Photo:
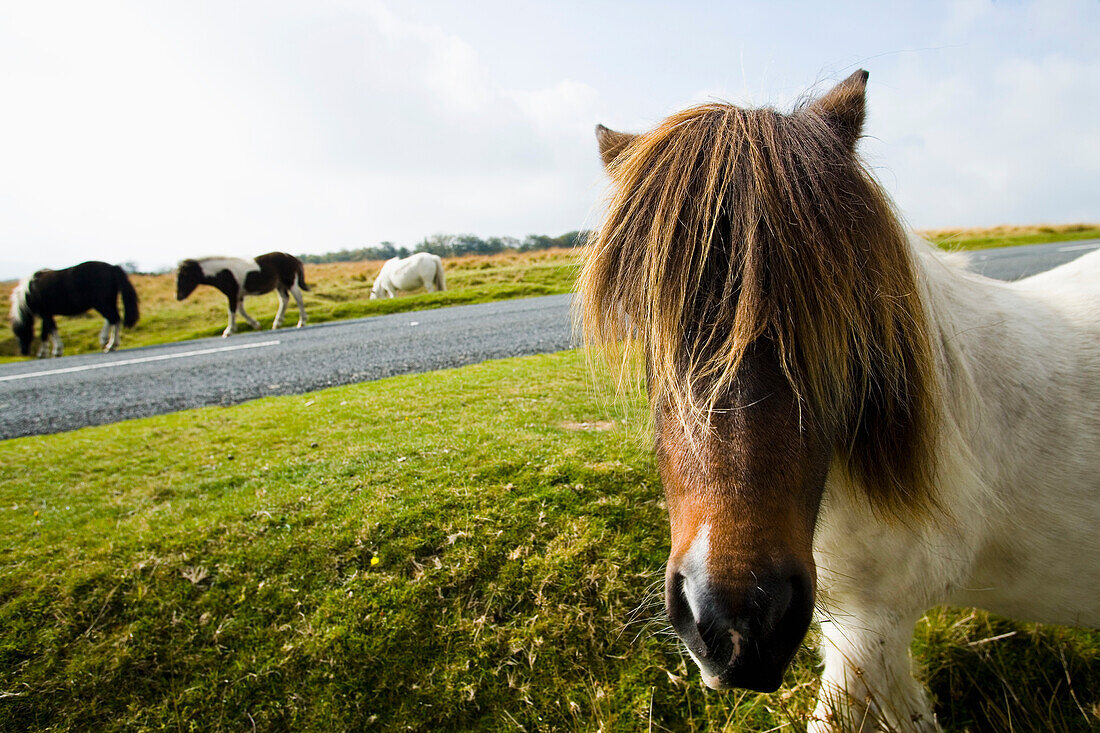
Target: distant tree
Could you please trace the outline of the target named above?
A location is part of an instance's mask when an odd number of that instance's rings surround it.
[[[415,251],[422,251],[437,255],[441,257],[454,256],[452,241],[455,235],[441,234],[433,234],[423,240],[415,247]]]
[[[375,260],[385,260],[394,257],[407,257],[413,252],[427,252],[445,257],[475,254],[493,254],[506,251],[530,251],[557,247],[568,248],[584,245],[589,232],[581,230],[568,232],[556,237],[531,234],[521,240],[510,236],[482,238],[474,234],[449,234],[437,233],[424,238],[411,250],[404,246],[397,246],[387,240],[376,245],[319,254],[304,254],[299,256],[303,262],[313,264],[332,262]]]
[[[491,251],[498,252],[509,250],[519,250],[521,244],[520,240],[514,237],[492,237],[487,240],[490,247],[496,248]]]
[[[520,247],[521,251],[529,251],[549,248],[554,246],[554,239],[545,235],[528,234],[524,239]]]

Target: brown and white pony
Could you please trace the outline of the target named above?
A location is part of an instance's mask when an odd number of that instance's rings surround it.
[[[12,328],[19,342],[20,353],[25,356],[29,355],[34,333],[35,317],[41,318],[41,340],[38,357],[63,355],[63,346],[55,319],[57,315],[73,316],[94,309],[106,320],[98,338],[105,352],[114,351],[120,344],[120,325],[132,328],[139,320],[139,299],[125,272],[118,266],[98,261],[90,261],[59,270],[42,269],[18,284],[11,294],[10,320]],[[120,317],[118,302],[121,295],[125,317]],[[49,345],[52,339],[52,351]]]
[[[713,103],[684,110],[643,135],[628,135],[597,127],[600,151],[613,184],[606,219],[590,246],[579,282],[578,318],[589,345],[605,347],[615,369],[643,362],[671,528],[671,551],[666,574],[666,608],[672,624],[712,688],[777,689],[817,607],[822,617],[824,673],[811,730],[939,731],[927,693],[911,674],[908,650],[914,624],[927,608],[940,604],[978,606],[1013,617],[1066,625],[1100,624],[1100,252],[1018,283],[1001,283],[972,274],[906,233],[890,201],[854,151],[864,123],[866,72],[861,71],[790,114]]]
[[[228,302],[228,324],[222,335],[227,337],[236,331],[236,317],[238,312],[254,330],[258,330],[262,327],[244,308],[244,296],[249,295],[261,295],[275,290],[279,298],[279,305],[272,328],[277,329],[282,327],[289,298],[288,293],[294,297],[299,311],[297,327],[302,328],[307,321],[302,292],[311,290],[305,282],[303,265],[298,258],[284,252],[272,252],[249,259],[222,257],[211,257],[184,260],[179,264],[177,278],[177,300],[184,300],[201,284],[213,286],[226,295]]]

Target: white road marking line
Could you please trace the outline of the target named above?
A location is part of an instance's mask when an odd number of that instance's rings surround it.
[[[154,356],[137,358],[41,371],[4,376],[0,376],[0,382],[50,375],[106,368],[141,363],[160,361],[216,353],[271,346],[280,344],[279,339],[261,342],[197,350]]]
[[[1091,244],[1075,245],[1059,247],[1057,251],[1064,252],[1098,248],[1100,245],[1093,243]]]

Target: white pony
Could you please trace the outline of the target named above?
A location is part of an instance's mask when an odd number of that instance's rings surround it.
[[[1073,626],[1100,627],[1100,251],[1019,282],[1005,283],[976,275],[905,232],[890,202],[854,151],[863,129],[866,72],[857,72],[824,96],[787,114],[714,103],[679,112],[650,132],[636,136],[597,127],[600,152],[614,184],[604,223],[587,251],[576,300],[587,341],[630,360],[622,340],[636,339],[643,360],[671,529],[665,593],[669,619],[711,688],[777,689],[816,612],[822,620],[824,671],[811,731],[885,730],[931,733],[941,730],[925,689],[913,676],[909,651],[914,626],[927,609],[942,604],[978,607],[1018,619]]]
[[[397,257],[388,260],[381,269],[372,287],[370,299],[395,297],[398,291],[409,291],[424,287],[430,292],[446,290],[444,271],[440,256],[424,252],[418,252],[404,259]]]

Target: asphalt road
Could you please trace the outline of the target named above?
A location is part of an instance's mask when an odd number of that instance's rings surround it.
[[[1086,253],[1100,248],[1100,240],[1082,240],[1082,241],[1035,245],[1025,245],[1013,247],[975,251],[968,254],[971,269],[989,277],[1005,280],[1015,280],[1035,274],[1068,262]]]
[[[298,394],[331,386],[360,382],[401,374],[462,366],[491,359],[564,350],[571,347],[570,296],[561,295],[381,316],[270,331],[239,333],[224,339],[220,337],[118,351],[109,355],[89,354],[0,365],[0,439],[55,432],[208,405],[230,405],[269,395]]]
[[[230,405],[269,395],[297,394],[331,386],[359,382],[395,375],[461,366],[498,358],[558,351],[572,347],[568,295],[562,295],[425,311],[321,324],[301,329],[240,333],[228,339],[215,338],[119,351],[109,355],[91,354],[0,365],[0,439],[57,432],[207,405]],[[973,269],[1001,279],[1015,279],[1059,265],[1100,246],[1100,240],[981,251],[971,255]]]

